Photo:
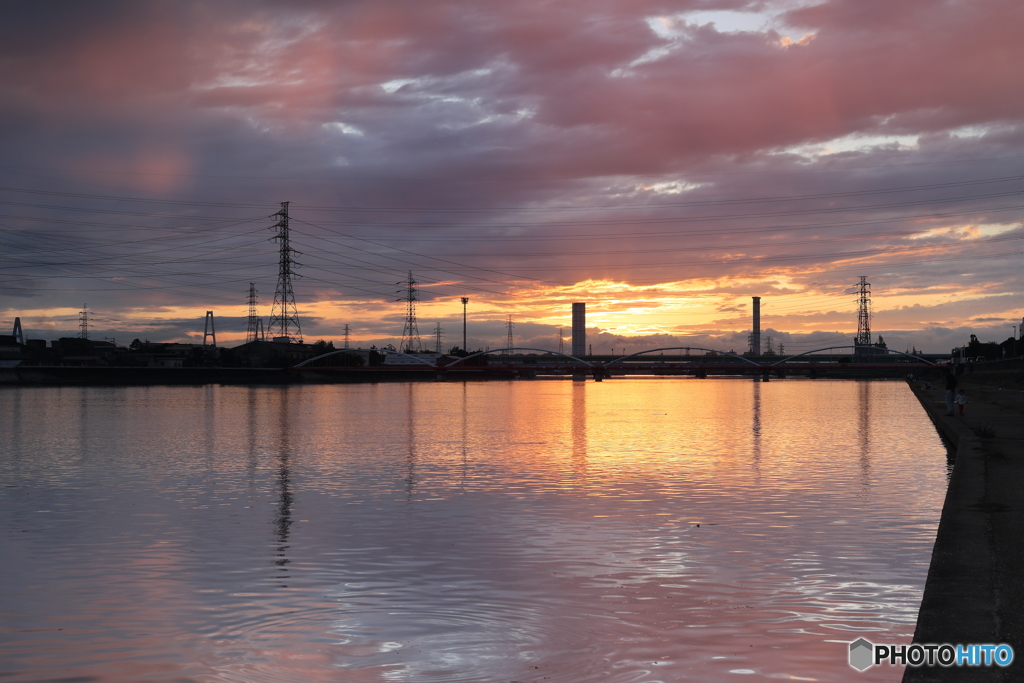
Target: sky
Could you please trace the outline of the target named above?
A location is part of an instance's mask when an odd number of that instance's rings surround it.
[[[762,335],[788,354],[850,342],[857,331],[856,284],[863,275],[872,286],[872,334],[899,350],[947,351],[975,334],[984,341],[1003,341],[1023,322],[1024,212],[1024,5],[1015,0],[657,1],[653,0],[471,1],[129,1],[4,3],[0,74],[0,334],[19,316],[30,339],[78,336],[84,306],[93,340],[203,341],[205,311],[214,311],[218,344],[231,347],[245,340],[250,282],[255,285],[264,326],[272,311],[279,269],[274,215],[287,200],[295,262],[294,292],[304,340],[341,341],[348,324],[352,346],[399,344],[406,313],[402,281],[416,280],[418,332],[431,350],[440,325],[443,348],[462,344],[462,297],[468,297],[468,347],[504,348],[510,318],[516,346],[557,349],[559,331],[569,339],[572,302],[587,303],[588,340],[595,354],[682,345],[744,352],[751,327],[751,296],[762,296]]]

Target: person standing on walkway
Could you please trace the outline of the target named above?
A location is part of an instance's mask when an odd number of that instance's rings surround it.
[[[964,413],[964,407],[967,402],[967,398],[963,389],[961,388],[956,396],[955,401],[958,408],[958,414],[962,416]]]
[[[957,387],[957,379],[947,366],[945,375],[946,385],[946,396],[947,416],[954,416],[954,393]]]

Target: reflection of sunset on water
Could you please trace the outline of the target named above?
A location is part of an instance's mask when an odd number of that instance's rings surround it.
[[[609,379],[604,382],[540,381],[264,387],[42,389],[5,392],[9,445],[0,466],[13,487],[0,492],[11,515],[0,531],[14,561],[7,573],[7,641],[0,650],[21,681],[69,671],[113,682],[158,674],[252,680],[352,680],[356,681],[629,680],[644,675],[712,681],[731,671],[830,679],[846,673],[845,644],[859,631],[895,642],[910,640],[945,485],[945,452],[925,417],[910,409],[905,384],[892,382]],[[884,680],[885,670],[874,669],[865,680]]]

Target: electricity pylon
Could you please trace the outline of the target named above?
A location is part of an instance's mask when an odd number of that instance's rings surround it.
[[[275,338],[284,338],[290,342],[302,343],[302,334],[297,311],[292,283],[295,268],[301,264],[294,261],[293,254],[300,253],[290,247],[290,236],[288,207],[290,202],[281,202],[281,210],[272,216],[280,219],[272,228],[278,231],[271,239],[279,241],[279,275],[272,309],[267,328]],[[277,333],[273,334],[277,326]]]
[[[514,345],[514,339],[513,328],[514,324],[511,315],[509,315],[507,323],[507,342],[506,349],[512,349]]]
[[[404,289],[398,292],[405,292],[405,298],[398,301],[405,301],[407,305],[406,319],[403,330],[400,351],[407,353],[422,353],[422,346],[416,318],[416,304],[418,292],[411,271],[408,272],[408,281],[397,284],[405,285]]]
[[[83,304],[83,310],[79,313],[80,326],[80,332],[79,337],[82,339],[89,339],[89,325],[90,313],[88,309],[87,304]]]
[[[858,330],[855,344],[859,346],[870,346],[872,343],[871,339],[870,320],[870,307],[871,297],[870,284],[866,280],[866,276],[860,276],[858,304]]]
[[[258,314],[257,304],[258,302],[257,291],[254,283],[250,283],[249,294],[249,304],[246,341],[250,342],[262,340],[264,336],[262,324],[262,319]]]

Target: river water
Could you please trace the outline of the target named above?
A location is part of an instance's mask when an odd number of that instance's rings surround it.
[[[257,387],[4,388],[0,393],[0,681],[148,681],[543,682],[555,683],[755,680],[898,681],[903,670],[883,665],[859,674],[847,665],[848,642],[863,636],[876,643],[911,641],[947,480],[946,450],[905,383],[887,382],[617,379],[603,382],[542,381]]]

